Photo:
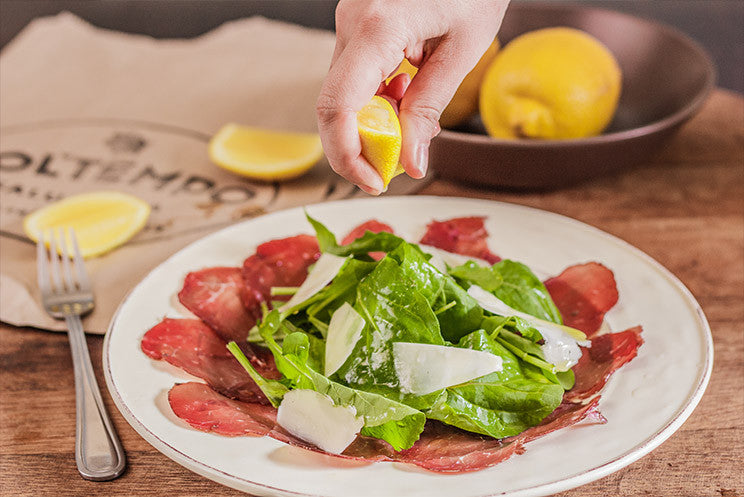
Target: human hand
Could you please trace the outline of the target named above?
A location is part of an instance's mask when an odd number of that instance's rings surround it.
[[[382,193],[382,178],[361,154],[361,145],[357,127],[357,113],[378,91],[398,104],[402,133],[402,147],[400,161],[408,175],[414,178],[422,178],[427,173],[429,141],[439,132],[439,117],[462,81],[494,39],[508,4],[508,0],[461,0],[445,2],[422,2],[415,0],[381,1],[341,0],[336,11],[336,45],[330,68],[317,102],[318,126],[325,153],[332,169],[371,195]],[[400,77],[388,87],[381,84],[399,65],[404,56],[419,70],[409,86],[407,77]]]

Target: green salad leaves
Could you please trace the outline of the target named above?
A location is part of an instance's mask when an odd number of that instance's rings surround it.
[[[386,440],[396,451],[410,448],[418,439],[427,418],[496,438],[513,436],[539,423],[561,403],[564,391],[573,385],[572,371],[560,372],[544,358],[544,338],[535,324],[518,316],[500,315],[487,311],[467,291],[475,284],[511,308],[551,323],[562,324],[561,316],[542,282],[522,263],[506,260],[485,268],[472,261],[443,272],[429,263],[430,257],[420,247],[392,234],[368,232],[350,244],[339,246],[333,233],[318,221],[308,216],[322,251],[348,258],[329,285],[292,308],[289,315],[267,310],[249,339],[270,349],[283,379],[271,381],[260,376],[234,342],[228,346],[274,406],[280,405],[284,395],[292,389],[310,389],[326,395],[337,405],[353,407],[364,422],[361,434]],[[398,376],[395,361],[408,360],[393,353],[395,341],[430,345],[445,356],[451,348],[470,349],[500,357],[502,368],[488,374],[423,395],[406,394],[405,379]],[[328,377],[323,375],[326,339],[331,316],[346,303],[365,320],[361,333],[359,319],[353,341],[343,351],[341,359],[351,350],[342,365]],[[436,374],[464,365],[447,362],[423,365]],[[383,252],[387,255],[377,262],[368,255],[372,252]]]

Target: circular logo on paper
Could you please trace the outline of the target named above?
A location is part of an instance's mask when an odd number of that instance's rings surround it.
[[[200,132],[154,123],[109,119],[95,120],[64,120],[43,122],[30,125],[9,126],[1,130],[0,159],[1,228],[4,235],[23,237],[21,223],[24,216],[48,203],[80,192],[114,190],[136,195],[151,204],[152,213],[146,226],[137,237],[138,243],[186,233],[205,232],[269,210],[283,188],[278,184],[253,182],[222,170],[211,163],[207,154],[207,146],[210,136]]]

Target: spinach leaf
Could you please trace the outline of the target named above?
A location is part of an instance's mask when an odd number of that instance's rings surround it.
[[[467,261],[464,265],[449,268],[448,273],[453,277],[466,289],[473,284],[477,285],[487,291],[492,292],[498,289],[504,281],[501,275],[493,270],[492,267],[481,266],[473,261]]]
[[[549,381],[533,370],[529,376],[524,374],[520,360],[505,347],[493,339],[482,329],[463,337],[458,346],[491,352],[503,358],[503,370],[446,389],[446,396],[440,396],[437,403],[426,412],[427,416],[469,431],[500,438],[518,434],[530,427],[538,424],[561,403],[563,395],[563,388]]]
[[[361,432],[365,435],[383,439],[392,445],[395,450],[403,450],[411,447],[419,437],[425,422],[425,415],[420,411],[377,394],[354,389],[332,381],[316,371],[308,364],[312,355],[311,346],[307,333],[291,333],[287,335],[281,347],[273,340],[273,335],[282,325],[278,312],[272,311],[264,320],[260,327],[261,334],[273,355],[278,369],[289,381],[292,388],[311,389],[329,396],[336,405],[352,406],[356,409],[357,415],[362,416],[365,424]]]
[[[559,311],[546,288],[539,278],[524,264],[509,260],[503,260],[492,266],[493,271],[501,276],[503,282],[493,293],[497,297],[511,307],[541,319],[562,325],[562,319]]]
[[[440,333],[439,323],[427,299],[409,280],[405,272],[394,258],[387,256],[358,284],[354,308],[367,321],[362,336],[344,365],[336,373],[345,383],[356,388],[389,394],[399,399],[399,382],[394,365],[392,343],[397,341],[443,345],[444,341]]]
[[[527,266],[521,263],[505,259],[489,267],[479,266],[471,260],[448,271],[465,289],[474,284],[492,293],[509,306],[515,309],[547,321],[562,324],[562,319],[558,310],[544,285]]]
[[[478,329],[483,316],[483,310],[473,298],[449,276],[442,273],[428,262],[429,256],[423,253],[416,245],[404,243],[388,255],[399,262],[403,276],[409,284],[421,293],[427,300],[436,313],[442,337],[451,342],[456,342],[464,335]]]

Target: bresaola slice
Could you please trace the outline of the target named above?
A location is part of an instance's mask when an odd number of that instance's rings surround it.
[[[638,348],[644,343],[641,335],[642,329],[639,325],[621,332],[604,334],[591,339],[591,348],[582,348],[583,353],[578,363],[572,368],[575,376],[575,383],[573,388],[564,394],[564,400],[573,401],[583,401],[598,393],[604,386],[612,373],[633,359],[637,354]]]
[[[276,421],[276,409],[268,405],[244,402],[230,399],[214,391],[206,384],[195,382],[177,384],[171,388],[168,394],[168,400],[172,410],[180,418],[196,429],[207,432],[212,432],[226,436],[266,436],[273,428]]]
[[[346,245],[361,237],[368,231],[374,233],[387,232],[392,234],[394,232],[393,228],[386,224],[373,219],[365,222],[357,226],[349,232],[349,234],[342,240],[341,244]],[[376,260],[382,259],[386,254],[383,252],[371,252],[369,255]]]
[[[255,383],[226,348],[226,342],[202,321],[193,319],[172,319],[166,318],[147,332],[142,339],[141,348],[145,354],[153,359],[162,360],[182,369],[188,373],[203,379],[216,391],[228,397],[249,402],[267,403],[268,401]],[[281,377],[275,367],[272,354],[262,347],[254,347],[248,344],[243,344],[242,349],[256,369],[265,377],[274,378]]]
[[[459,254],[483,259],[492,264],[502,259],[490,251],[487,244],[488,233],[484,227],[484,217],[463,217],[442,221],[433,221],[428,224],[426,232],[419,243],[433,246],[440,249]]]
[[[552,298],[561,313],[565,325],[581,330],[590,337],[598,331],[603,321],[605,313],[611,309],[618,301],[618,293],[614,276],[611,270],[596,262],[571,266],[567,268],[559,275],[545,281],[544,283]]]
[[[346,245],[361,237],[368,231],[375,233],[385,232],[394,233],[393,228],[386,224],[374,219],[371,219],[357,226],[350,231],[342,241],[340,245]]]
[[[255,324],[260,315],[260,309],[255,305],[251,308],[246,308],[241,299],[241,290],[244,286],[241,268],[233,267],[215,267],[193,272],[187,274],[183,287],[178,296],[181,303],[218,333],[226,341],[234,340],[238,342],[244,342],[249,331]]]
[[[244,306],[248,309],[260,308],[260,303],[271,300],[270,289],[275,286],[299,286],[307,276],[309,266],[316,262],[320,255],[316,238],[309,235],[297,235],[297,236],[269,241],[258,246],[255,254],[245,260],[242,269],[242,273],[244,285],[241,290],[241,295]]]
[[[497,439],[469,432],[435,421],[428,421],[420,438],[411,449],[396,453],[389,444],[381,440],[360,435],[343,453],[337,455],[327,453],[289,433],[276,423],[275,409],[253,403],[246,403],[225,398],[202,384],[193,382],[174,386],[169,393],[169,402],[175,414],[196,429],[228,436],[257,436],[266,435],[288,444],[335,457],[369,461],[393,461],[409,463],[431,471],[457,473],[481,470],[499,463],[514,455],[524,453],[524,443],[585,420],[595,423],[605,423],[604,419],[597,410],[598,397],[586,405],[565,402],[540,424],[514,437]]]

